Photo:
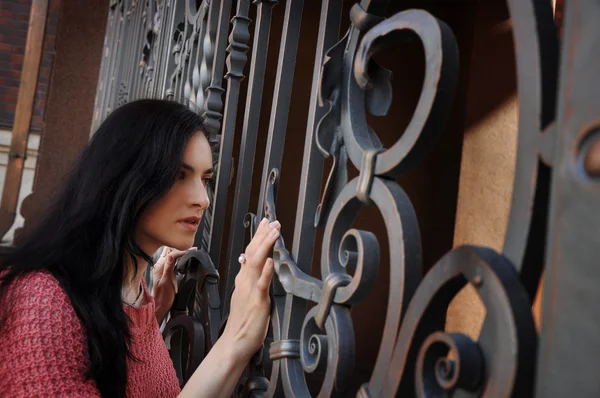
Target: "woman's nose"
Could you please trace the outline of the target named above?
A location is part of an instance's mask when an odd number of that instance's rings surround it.
[[[200,183],[198,189],[194,193],[193,197],[194,201],[193,205],[202,208],[200,209],[205,209],[209,207],[210,204],[210,200],[208,196],[208,187],[206,186],[202,183]]]

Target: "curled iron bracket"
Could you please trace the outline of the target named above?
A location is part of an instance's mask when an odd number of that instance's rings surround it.
[[[281,340],[271,343],[269,350],[269,359],[273,361],[285,358],[300,358],[300,341],[297,339],[289,339],[287,340]]]
[[[248,229],[250,241],[252,240],[256,231],[257,227],[257,216],[253,213],[247,213],[244,218],[244,227]]]
[[[332,157],[333,162],[329,174],[320,202],[316,209],[314,223],[314,227],[322,227],[324,222],[327,218],[331,205],[331,199],[336,196],[347,182],[347,162],[348,158],[343,141],[343,132],[339,129],[341,113],[340,92],[342,86],[343,62],[348,36],[347,33],[344,38],[325,53],[319,85],[319,105],[330,107],[318,123],[315,134],[315,143],[319,151],[326,159]]]
[[[347,168],[347,155],[344,147],[342,134],[338,131],[334,135],[329,152],[322,150],[326,157],[333,156],[333,162],[321,199],[315,214],[314,227],[321,227],[328,216],[331,206],[332,198],[336,197],[347,182],[348,177]],[[317,144],[319,147],[319,141],[317,138]]]
[[[218,288],[219,275],[208,254],[202,250],[189,251],[177,260],[174,271],[178,276],[179,281],[177,293],[170,311],[171,317],[163,332],[163,337],[168,343],[170,355],[175,367],[181,385],[185,384],[215,343],[219,335],[219,327],[221,322],[220,307],[220,300]],[[175,335],[179,331],[183,331],[183,335]],[[187,358],[186,363],[183,363],[183,358]]]
[[[368,12],[362,7],[360,3],[356,3],[350,10],[350,19],[355,27],[359,29],[361,32],[365,32],[385,19],[386,18],[382,16],[378,16]]]
[[[181,314],[175,316],[169,320],[163,332],[163,337],[173,364],[181,387],[187,382],[206,354],[205,337],[205,333],[204,329],[200,323],[194,320],[188,315]],[[183,343],[187,340],[187,344]]]
[[[350,275],[341,273],[333,273],[328,275],[323,285],[323,291],[320,299],[315,317],[315,322],[319,329],[324,330],[325,322],[330,312],[332,304],[333,304],[336,292],[339,287],[349,285],[353,278]]]
[[[378,154],[384,151],[383,149],[367,149],[364,153],[361,166],[356,195],[360,201],[366,204],[372,205],[373,203],[370,197],[370,191],[373,179],[375,176],[375,166]]]
[[[189,251],[177,260],[175,267],[175,272],[184,276],[180,283],[178,292],[171,310],[180,311],[185,311],[189,304],[190,297],[192,293],[191,290],[200,287],[201,290],[206,290],[207,285],[218,285],[219,278],[219,274],[207,253],[201,249],[197,251]],[[209,295],[207,303],[214,309],[220,307],[220,301],[219,296],[213,297]]]
[[[277,276],[274,281],[273,295],[282,295],[286,293],[292,294],[301,298],[318,302],[322,292],[322,281],[303,272],[297,265],[286,248],[281,234],[274,246],[273,254],[273,258],[275,265],[275,272]],[[264,215],[271,222],[277,220],[275,205],[275,191],[277,186],[279,171],[275,167],[271,172],[266,187]]]

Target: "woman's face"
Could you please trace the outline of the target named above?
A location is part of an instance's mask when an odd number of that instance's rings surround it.
[[[193,244],[195,235],[204,211],[210,204],[207,194],[207,183],[213,177],[212,160],[212,153],[207,139],[201,131],[191,137],[186,146],[180,171],[174,184],[166,194],[148,207],[138,219],[136,227],[136,239],[139,246],[147,255],[152,255],[162,246],[167,246],[183,250],[190,248]]]

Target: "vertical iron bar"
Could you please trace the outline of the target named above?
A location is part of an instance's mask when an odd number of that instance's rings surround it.
[[[148,98],[148,93],[149,81],[151,74],[150,68],[152,63],[152,58],[154,46],[151,41],[150,43],[149,41],[148,58],[143,66],[141,78],[140,92],[139,95],[143,98]],[[146,40],[148,40],[148,34],[153,39],[153,22],[155,15],[156,11],[154,10],[154,6],[157,0],[149,0],[147,10],[147,31],[145,35]]]
[[[139,40],[142,21],[143,7],[142,0],[138,0],[134,16],[135,28],[131,37],[130,38],[133,44],[130,49],[129,62],[126,64],[128,68],[127,79],[127,102],[131,101],[135,99],[134,82],[137,60],[137,56],[139,48]]]
[[[189,1],[186,5],[187,22],[193,25],[193,38],[190,56],[190,62],[186,84],[187,86],[189,83],[189,101],[195,106],[197,106],[198,101],[199,79],[199,63],[201,62],[203,55],[203,44],[205,29],[204,17],[206,12],[204,1],[198,9],[193,12],[189,7]]]
[[[195,87],[194,98],[195,111],[200,114],[203,114],[205,93],[204,93],[210,77],[206,69],[202,70],[202,65],[208,65],[205,58],[211,56],[212,45],[208,45],[212,42],[209,36],[209,20],[211,15],[210,4],[203,2],[202,6],[206,8],[202,17],[198,42],[197,47],[199,57],[194,67],[194,71],[198,74],[197,78],[198,80],[197,85],[192,86]],[[207,250],[202,244],[207,231],[210,215],[214,204],[212,200],[213,195],[211,184],[207,188],[207,194],[211,206],[205,211],[201,221],[199,229],[195,237],[194,246]],[[215,11],[213,8],[212,14],[214,17]]]
[[[221,145],[219,156],[218,171],[213,206],[212,220],[210,227],[209,253],[213,263],[218,266],[220,257],[221,242],[225,220],[225,213],[228,189],[232,164],[231,160],[236,122],[241,82],[244,77],[243,72],[247,59],[248,43],[250,38],[249,25],[251,21],[248,17],[249,13],[250,0],[238,0],[236,14],[233,18],[233,25],[229,40],[228,50],[230,54],[227,58],[228,71],[225,76],[228,80],[224,111]]]
[[[291,96],[301,24],[304,0],[289,0],[286,4],[282,37],[277,70],[270,122],[269,126],[266,151],[265,155],[261,187],[266,187],[270,172],[272,168],[281,168],[283,153]],[[262,218],[264,211],[264,200],[265,190],[261,188],[257,214],[258,219]]]
[[[125,32],[126,18],[125,12],[126,8],[126,0],[118,1],[115,17],[116,25],[115,40],[112,45],[108,50],[110,53],[110,60],[107,72],[106,92],[105,92],[102,104],[102,108],[100,111],[98,123],[106,117],[108,112],[114,107],[114,92],[118,86],[117,74],[124,46],[123,41]]]
[[[175,92],[175,100],[181,100],[184,96],[184,92],[185,76],[186,67],[189,61],[189,55],[188,51],[189,41],[189,25],[185,16],[184,18],[184,27],[182,44],[181,48],[180,67],[180,71],[177,76]]]
[[[209,87],[206,88],[206,101],[204,107],[204,122],[208,133],[213,134],[217,134],[220,128],[220,120],[222,116],[221,112],[223,107],[222,94],[224,91],[222,87],[223,71],[225,62],[228,31],[232,0],[222,0],[220,9],[216,41],[213,51],[213,62],[211,70],[211,81]]]
[[[238,165],[233,214],[231,218],[231,224],[229,236],[228,253],[226,261],[223,295],[223,318],[229,313],[229,293],[233,286],[235,278],[239,270],[238,256],[243,250],[245,237],[244,218],[248,210],[252,172],[260,114],[262,98],[272,11],[272,7],[278,2],[273,0],[258,0],[257,5],[257,18],[253,43],[253,47],[246,104],[241,142],[240,158]]]
[[[136,43],[133,52],[133,62],[128,66],[131,68],[130,73],[130,80],[131,84],[130,95],[130,101],[138,99],[138,87],[140,67],[140,56],[142,52],[143,34],[145,25],[144,20],[145,20],[147,0],[141,0],[139,4],[138,27],[134,37]]]
[[[315,213],[319,201],[320,185],[313,182],[321,181],[324,159],[316,147],[315,138],[316,127],[327,109],[318,105],[319,93],[321,82],[321,69],[325,53],[338,42],[341,20],[342,6],[341,2],[334,0],[323,0],[322,4],[313,75],[303,162],[293,241],[292,256],[301,270],[310,275],[313,258],[315,231],[314,221]],[[281,328],[282,340],[299,339],[306,308],[306,301],[287,293],[285,299],[284,314]],[[279,361],[282,383],[287,397],[293,391],[298,392],[305,386],[294,382],[303,379],[303,368],[297,359],[289,358],[284,358]]]
[[[157,37],[155,38],[156,42],[156,49],[153,78],[152,79],[149,90],[149,95],[154,98],[162,97],[158,92],[158,87],[159,77],[161,77],[163,72],[163,64],[162,60],[166,57],[164,53],[171,47],[165,44],[167,21],[169,20],[170,12],[169,0],[163,0],[162,4],[162,8],[158,7],[157,9],[157,13],[161,13],[160,18],[160,25],[158,29]]]
[[[132,65],[134,69],[134,86],[133,90],[134,94],[134,99],[139,99],[141,93],[140,88],[143,76],[143,71],[141,67],[141,63],[143,55],[143,49],[145,41],[148,13],[148,6],[149,0],[145,0],[144,5],[141,11],[140,22],[140,28],[138,34],[138,44],[136,52],[136,58],[134,64]]]
[[[186,59],[186,68],[183,74],[183,98],[186,100],[192,100],[193,98],[192,90],[193,84],[191,79],[192,75],[193,65],[195,61],[195,54],[194,50],[195,46],[195,39],[197,32],[197,28],[195,24],[191,25],[188,20],[187,24],[191,31],[190,36],[187,41],[187,45],[188,49]]]
[[[139,44],[137,52],[137,59],[133,67],[135,68],[134,91],[135,99],[144,98],[145,96],[143,88],[147,74],[146,71],[148,66],[143,66],[142,62],[144,57],[143,52],[145,46],[149,24],[152,18],[152,6],[153,0],[144,0],[144,5],[142,11],[139,38]]]
[[[210,76],[210,86],[206,88],[206,99],[203,107],[204,111],[204,124],[210,139],[214,140],[219,131],[222,106],[223,106],[221,95],[224,91],[222,85],[223,72],[225,61],[227,42],[227,36],[229,24],[229,17],[231,12],[232,0],[221,0],[218,18],[218,24],[214,24],[217,28],[212,43],[215,43],[212,49],[212,65],[208,72]],[[208,252],[210,241],[210,231],[212,226],[215,203],[214,198],[214,193],[211,188],[208,192],[211,205],[207,211],[204,218],[204,223],[201,235],[197,235],[196,240],[201,239],[198,246]],[[216,174],[221,175],[220,167]],[[212,31],[211,26],[207,30]]]
[[[137,56],[138,58],[134,66],[136,68],[135,93],[136,99],[142,98],[143,94],[143,89],[142,91],[144,80],[146,75],[145,70],[146,68],[142,66],[143,56],[143,48],[144,50],[147,35],[148,23],[151,16],[151,0],[146,0],[145,3],[146,3],[142,12],[142,20],[141,24],[139,44],[137,52],[138,54]]]
[[[108,107],[106,112],[107,114],[113,111],[117,106],[119,99],[119,94],[124,77],[124,72],[129,59],[130,37],[130,32],[133,27],[131,7],[132,7],[133,0],[123,0],[123,7],[122,23],[123,27],[122,34],[120,37],[121,43],[121,51],[117,52],[117,56],[114,65],[112,89],[109,98]]]
[[[135,39],[137,34],[138,24],[138,20],[137,16],[140,6],[140,0],[136,0],[132,5],[129,16],[130,29],[128,31],[128,36],[126,37],[127,47],[125,62],[121,68],[120,74],[121,72],[120,84],[125,86],[125,92],[121,94],[125,96],[126,100],[130,100],[131,96],[131,68],[134,58],[133,54],[135,53]],[[118,97],[115,108],[122,104],[122,98]],[[117,94],[118,96],[121,90],[120,86]]]
[[[199,99],[198,95],[201,93],[202,89],[200,74],[200,65],[204,56],[204,49],[203,45],[205,36],[207,31],[207,22],[206,13],[207,9],[202,11],[202,16],[199,22],[200,23],[199,36],[197,46],[197,51],[198,57],[197,61],[194,65],[194,73],[193,71],[194,82],[193,86],[194,90],[195,104],[199,110],[201,108],[201,104],[199,104]],[[203,3],[202,7],[208,7]]]
[[[192,49],[193,61],[190,65],[189,73],[190,79],[189,83],[190,85],[190,94],[189,98],[190,104],[197,105],[197,93],[199,84],[197,85],[196,80],[199,82],[199,77],[195,78],[197,73],[199,76],[199,63],[202,58],[202,54],[203,28],[202,14],[203,12],[203,4],[194,12],[187,10],[189,3],[186,3],[186,11],[188,20],[193,26],[193,35],[194,39],[192,43],[193,45]]]
[[[200,109],[199,111],[202,115],[205,109],[206,91],[211,82],[212,74],[212,69],[215,52],[215,44],[217,35],[219,19],[219,3],[211,0],[209,8],[206,32],[203,43],[203,56],[200,71],[201,88],[197,95],[197,101]]]
[[[166,0],[152,0],[154,5],[152,9],[152,16],[150,26],[152,34],[152,42],[149,47],[151,47],[148,61],[147,72],[147,76],[145,88],[145,97],[154,98],[154,80],[157,75],[159,49],[160,33],[162,32],[163,20],[166,10],[165,4]],[[160,23],[155,30],[155,19],[160,18]]]
[[[163,67],[164,71],[161,73],[160,82],[158,82],[158,93],[162,97],[166,97],[169,95],[168,91],[170,87],[174,88],[174,84],[171,79],[174,72],[177,67],[175,60],[174,48],[177,44],[174,38],[174,33],[177,28],[177,21],[185,17],[185,7],[183,7],[181,2],[173,0],[174,1],[169,3],[172,10],[169,20],[168,30],[163,33],[166,37],[164,45],[167,49],[163,63]]]
[[[93,133],[102,118],[102,113],[105,108],[103,105],[106,97],[106,92],[109,87],[108,77],[110,73],[109,65],[114,58],[114,52],[116,36],[116,29],[118,9],[118,2],[113,2],[109,8],[109,14],[106,26],[106,30],[102,56],[101,67],[99,75],[99,79],[94,108],[93,121],[92,119],[91,133]]]

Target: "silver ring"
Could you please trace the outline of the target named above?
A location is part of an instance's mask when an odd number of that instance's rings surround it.
[[[245,264],[246,262],[246,258],[244,253],[241,253],[238,259],[238,262],[241,264]]]

